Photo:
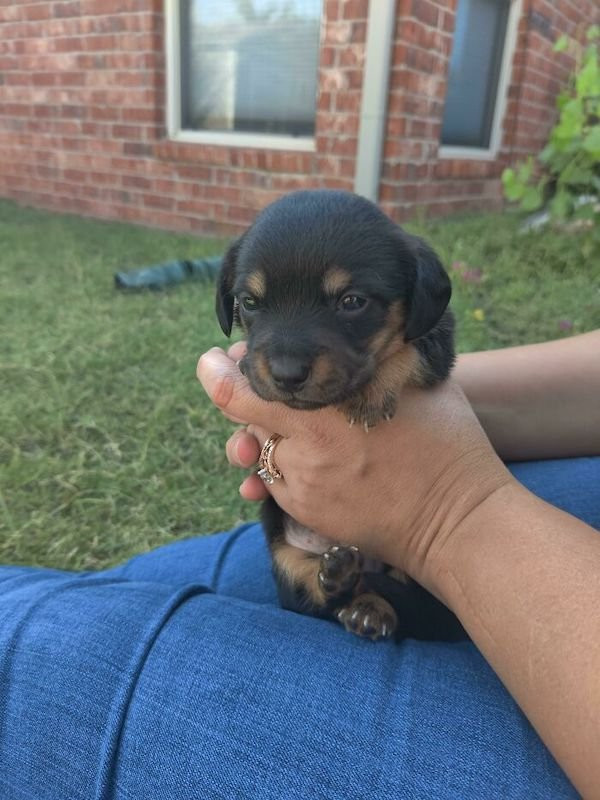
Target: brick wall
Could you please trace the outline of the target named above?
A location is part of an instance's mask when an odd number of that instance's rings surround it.
[[[48,0],[33,2],[0,1],[0,195],[34,205],[176,229],[214,233],[233,232],[244,227],[263,206],[284,192],[313,185],[352,189],[356,158],[368,0],[324,0],[324,35],[320,58],[320,91],[316,124],[316,151],[312,153],[175,143],[167,140],[165,128],[165,76],[162,3],[157,0]],[[397,18],[380,200],[386,212],[401,220],[422,206],[437,215],[470,208],[497,207],[500,201],[498,177],[504,164],[515,156],[537,150],[542,145],[554,117],[554,96],[570,70],[570,57],[551,55],[552,43],[560,32],[574,33],[578,23],[599,17],[597,0],[525,0],[506,115],[504,146],[497,162],[439,160],[438,147],[456,0],[398,0]]]
[[[554,42],[564,32],[584,42],[586,28],[595,21],[600,22],[599,0],[523,0],[502,129],[502,146],[495,160],[439,158],[439,143],[457,0],[398,0],[397,25],[389,101],[385,156],[380,193],[380,205],[392,216],[401,220],[414,215],[415,207],[424,208],[433,216],[475,209],[493,209],[502,207],[501,174],[505,166],[540,150],[544,145],[556,118],[555,100],[574,66],[571,56],[553,53]]]
[[[366,30],[366,2],[330,0],[325,1],[325,28],[320,59],[320,92],[316,125],[316,153],[264,150],[176,143],[165,139],[165,70],[162,3],[155,0],[65,0],[11,3],[0,0],[0,194],[26,203],[101,217],[122,219],[175,229],[211,232],[231,231],[246,225],[260,208],[284,192],[306,186],[327,186],[351,189],[353,184]]]

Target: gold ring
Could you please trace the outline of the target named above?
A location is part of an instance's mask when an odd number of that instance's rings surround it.
[[[276,446],[282,437],[277,434],[272,434],[265,443],[261,451],[258,462],[259,468],[257,474],[266,484],[272,485],[275,479],[283,479],[283,474],[275,464],[273,455]]]

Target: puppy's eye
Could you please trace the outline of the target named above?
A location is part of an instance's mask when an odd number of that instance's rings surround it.
[[[341,298],[338,304],[338,309],[344,312],[356,312],[361,310],[367,305],[367,298],[354,294],[347,294]]]
[[[241,298],[240,303],[244,310],[252,312],[258,309],[258,303],[256,299],[250,296],[245,296]]]

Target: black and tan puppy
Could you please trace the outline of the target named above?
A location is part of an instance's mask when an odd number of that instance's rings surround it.
[[[339,407],[351,422],[368,428],[394,415],[403,385],[427,387],[447,378],[453,363],[453,319],[447,308],[451,293],[450,281],[434,252],[421,239],[407,234],[370,202],[350,193],[323,190],[294,192],[269,206],[225,255],[217,289],[217,315],[227,336],[237,321],[245,332],[249,349],[240,366],[256,393],[267,401],[280,401],[295,409],[315,409],[330,405]],[[426,591],[400,573],[383,565],[365,564],[356,548],[335,546],[299,525],[270,498],[263,505],[262,519],[272,558],[282,606],[289,609],[338,620],[354,633],[374,639],[392,636],[397,638],[454,639],[465,635],[456,618]]]

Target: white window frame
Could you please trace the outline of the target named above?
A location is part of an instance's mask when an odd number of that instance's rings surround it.
[[[179,142],[236,147],[298,151],[316,151],[315,137],[300,137],[254,133],[220,131],[197,131],[181,129],[181,90],[180,7],[179,0],[164,0],[165,20],[166,63],[167,75],[167,129],[169,139]]]
[[[487,148],[457,146],[441,144],[438,150],[439,159],[496,160],[502,145],[502,127],[506,110],[514,56],[517,41],[518,27],[522,14],[522,0],[512,0],[508,16],[503,53],[497,88],[496,99],[489,144]]]

